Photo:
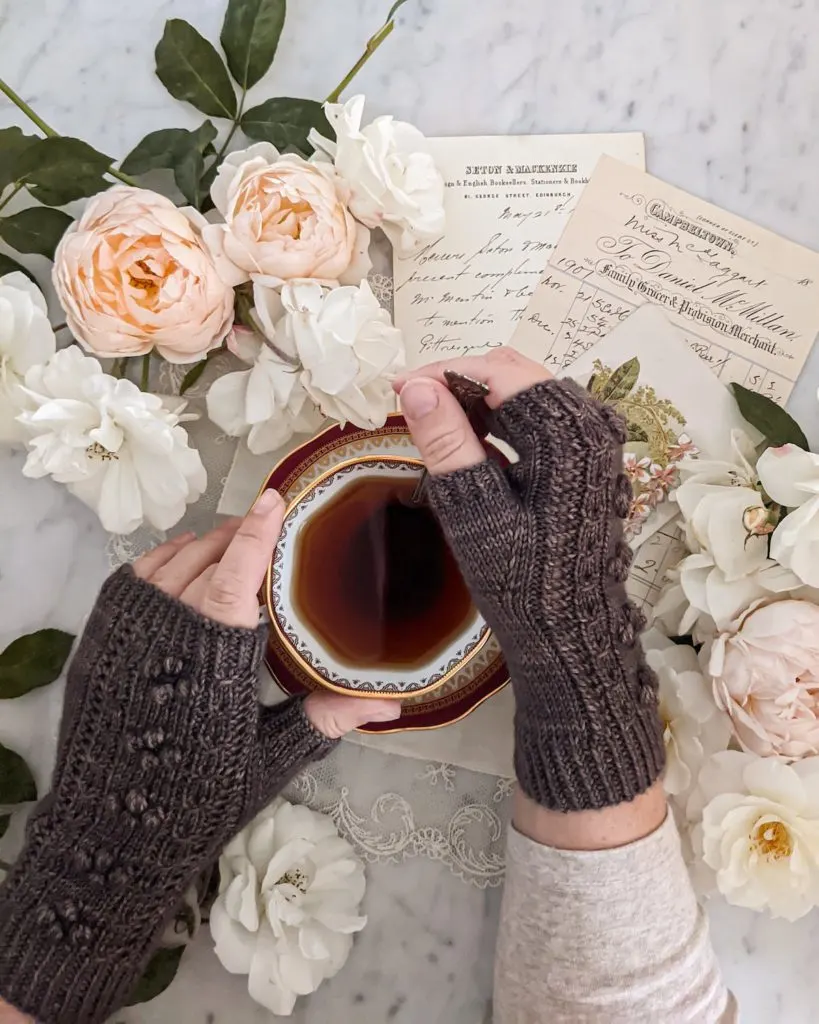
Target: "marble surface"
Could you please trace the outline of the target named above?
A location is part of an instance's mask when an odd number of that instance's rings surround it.
[[[416,122],[427,134],[456,134],[644,130],[651,172],[814,248],[819,247],[819,200],[815,186],[819,155],[819,73],[809,43],[819,30],[819,0],[578,0],[571,4],[537,4],[527,0],[411,0],[401,9],[397,31],[364,71],[356,85],[370,96],[374,114],[386,111]],[[310,1024],[331,1020],[364,1024],[479,1024],[490,1019],[491,955],[499,892],[468,886],[439,861],[419,856],[400,865],[371,866],[366,909],[371,918],[342,974],[299,1007],[295,1019]],[[86,0],[0,0],[1,73],[56,129],[79,135],[111,154],[124,154],[145,132],[161,127],[194,125],[196,115],[169,98],[153,75],[152,52],[167,17],[186,17],[215,40],[223,10],[223,0],[144,0],[136,5]],[[47,625],[77,630],[106,571],[103,533],[90,514],[55,485],[22,479],[19,456],[0,454],[0,648],[21,633]],[[713,903],[710,909],[716,946],[747,1023],[803,1024],[815,1019],[819,997],[819,913],[792,925]],[[324,96],[339,80],[389,6],[386,0],[293,0],[275,71],[253,93]],[[203,935],[169,992],[154,1003],[115,1017],[127,1022],[198,1024],[269,1022],[270,1016],[248,999],[242,979],[223,973]],[[33,762],[42,787],[47,779],[59,716],[62,683],[0,707],[0,740],[13,744]],[[815,445],[819,442],[819,352],[816,348],[790,403]],[[400,760],[385,760],[378,770],[384,789],[396,785],[404,768]],[[0,123],[23,122],[3,99]]]

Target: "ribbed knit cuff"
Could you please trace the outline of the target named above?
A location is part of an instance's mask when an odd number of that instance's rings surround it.
[[[520,710],[515,715],[515,771],[522,790],[535,802],[548,809],[565,812],[600,809],[631,801],[651,787],[665,767],[665,752],[661,723],[655,708],[647,708],[610,724],[610,728],[594,734],[581,722],[573,729],[564,728]]]

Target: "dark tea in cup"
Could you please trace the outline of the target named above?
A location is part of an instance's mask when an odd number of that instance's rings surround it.
[[[365,475],[347,484],[303,525],[299,533],[294,562],[293,601],[300,617],[340,663],[362,668],[411,669],[429,662],[452,642],[477,615],[468,590],[434,513],[425,503],[415,504],[411,500],[418,478],[409,473],[403,479],[392,475]]]

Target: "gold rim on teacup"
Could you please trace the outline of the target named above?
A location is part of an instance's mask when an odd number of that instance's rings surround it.
[[[465,667],[467,663],[484,648],[492,632],[485,623],[482,635],[463,655],[453,667],[449,668],[428,685],[401,692],[393,690],[379,691],[357,689],[353,687],[340,685],[329,680],[304,658],[284,631],[277,615],[273,600],[273,562],[271,561],[265,576],[265,602],[272,627],[290,656],[303,670],[306,674],[322,687],[341,694],[366,699],[392,699],[397,700],[420,696],[442,686]],[[285,520],[299,505],[309,493],[343,470],[353,466],[375,463],[391,463],[415,466],[423,470],[423,461],[411,456],[383,454],[355,456],[340,462],[324,472],[308,485],[288,504],[285,514]],[[267,480],[259,493],[266,489]]]

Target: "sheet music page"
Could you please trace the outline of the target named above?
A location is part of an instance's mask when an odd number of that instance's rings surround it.
[[[478,137],[429,139],[430,149],[445,180],[446,234],[410,258],[394,257],[395,323],[404,331],[409,368],[442,358],[477,354],[508,343],[533,294],[551,254],[600,157],[606,152],[641,168],[645,166],[644,141],[641,133],[596,135]]]
[[[724,383],[735,381],[783,403],[787,399],[819,331],[819,255],[682,191],[614,158],[603,157],[578,203],[511,343],[559,373],[644,303],[659,305],[681,330],[687,343]]]

